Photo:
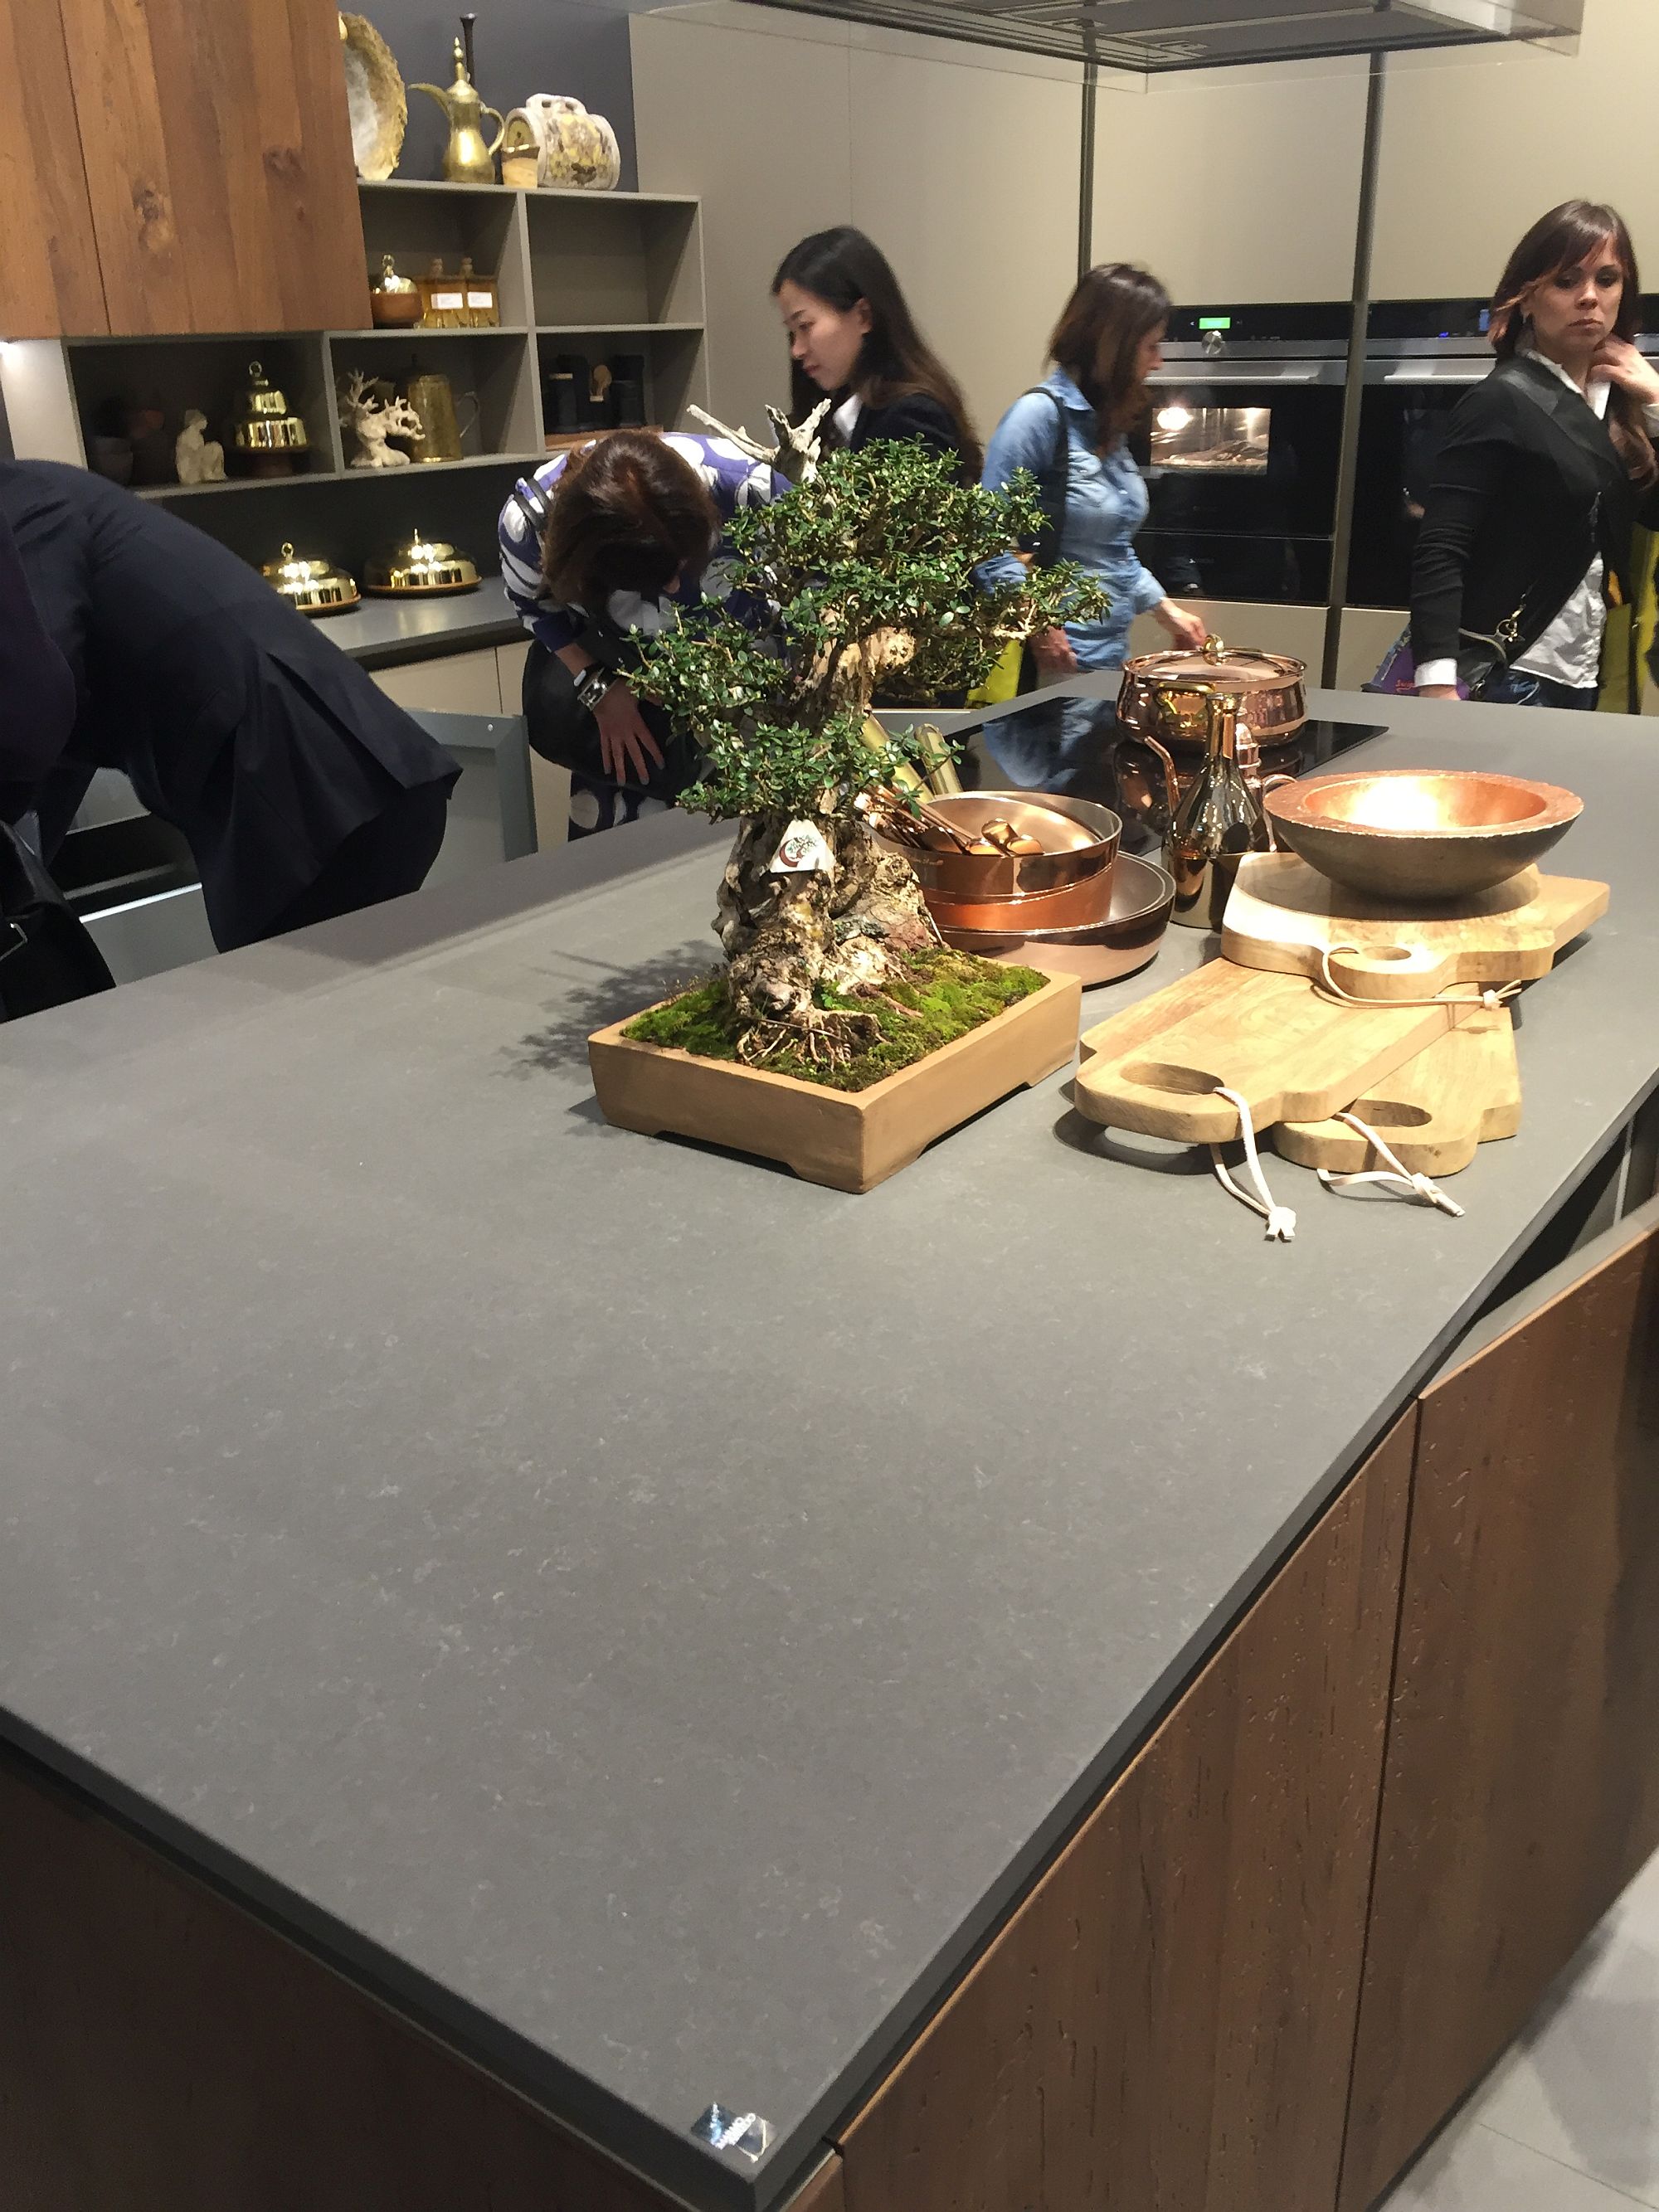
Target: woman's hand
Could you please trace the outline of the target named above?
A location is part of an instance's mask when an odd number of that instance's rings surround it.
[[[1602,372],[1611,381],[1645,407],[1659,406],[1659,371],[1633,343],[1618,337],[1609,337],[1601,343],[1591,362],[1591,373]]]
[[[1414,693],[1416,696],[1425,699],[1455,701],[1460,699],[1462,696],[1455,685],[1447,685],[1419,686]]]
[[[605,775],[617,784],[643,784],[648,781],[652,767],[662,765],[664,757],[626,681],[617,681],[605,692],[594,713],[599,732],[601,764]]]
[[[1079,665],[1072,642],[1062,628],[1054,628],[1032,633],[1028,642],[1043,676],[1055,678],[1078,672]]]
[[[1200,648],[1208,638],[1207,626],[1201,617],[1166,598],[1152,611],[1155,617],[1178,645],[1194,650]]]

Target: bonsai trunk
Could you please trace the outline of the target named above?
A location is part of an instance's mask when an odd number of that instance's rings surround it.
[[[874,1038],[874,1018],[852,1012],[826,1012],[816,1003],[820,987],[854,998],[880,996],[902,957],[940,942],[912,871],[903,859],[878,848],[859,818],[820,817],[815,823],[830,852],[828,870],[775,873],[772,866],[789,818],[776,811],[744,819],[725,869],[714,927],[727,956],[729,988],[738,1015],[752,1026],[744,1056],[760,1059],[791,1042],[817,1058],[842,1058]]]

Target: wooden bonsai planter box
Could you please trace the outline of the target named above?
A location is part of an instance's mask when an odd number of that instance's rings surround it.
[[[1076,1048],[1082,987],[1076,977],[1060,977],[958,1039],[860,1092],[844,1092],[785,1075],[624,1037],[624,1022],[600,1030],[589,1039],[590,1066],[600,1108],[611,1124],[646,1134],[676,1133],[785,1162],[801,1178],[852,1192],[867,1190],[917,1158],[930,1142],[1018,1088],[1035,1084],[1067,1066]]]

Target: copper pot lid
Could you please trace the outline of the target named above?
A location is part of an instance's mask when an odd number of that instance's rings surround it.
[[[410,540],[368,566],[364,585],[371,594],[384,596],[428,596],[465,592],[478,587],[480,574],[474,562],[447,541],[427,540],[417,532]]]
[[[1183,689],[1202,684],[1220,691],[1245,691],[1302,683],[1306,665],[1299,659],[1256,648],[1231,648],[1212,639],[1210,649],[1173,651],[1138,657],[1125,663],[1125,675],[1155,684]]]

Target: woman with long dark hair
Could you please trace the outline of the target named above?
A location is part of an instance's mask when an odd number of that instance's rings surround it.
[[[1636,524],[1659,522],[1659,372],[1634,345],[1641,288],[1629,229],[1612,207],[1576,199],[1557,207],[1534,224],[1512,253],[1495,297],[1490,326],[1498,366],[1457,407],[1429,490],[1413,569],[1411,643],[1420,696],[1593,709],[1599,696],[1608,605],[1634,601],[1639,580],[1630,573]]]
[[[854,450],[876,442],[918,440],[936,451],[959,454],[967,480],[978,477],[981,453],[960,388],[921,337],[890,264],[873,241],[853,226],[840,226],[803,239],[781,261],[771,283],[789,337],[793,374],[793,411],[798,420],[827,393],[835,402],[831,421],[841,442]]]
[[[1106,586],[1110,610],[1097,620],[1040,633],[1028,641],[1042,682],[1054,682],[1076,671],[1119,667],[1125,659],[1128,629],[1135,615],[1152,611],[1177,645],[1200,646],[1207,632],[1201,618],[1170,600],[1135,552],[1133,542],[1148,512],[1148,495],[1126,441],[1151,410],[1148,378],[1158,366],[1171,303],[1158,278],[1132,264],[1113,264],[1091,269],[1078,283],[1048,343],[1054,369],[1042,385],[1014,401],[992,437],[981,479],[988,489],[1001,489],[1022,468],[1038,480],[1048,526],[1041,556],[1076,562]],[[1013,580],[1022,556],[1012,550],[981,571],[991,580]]]

